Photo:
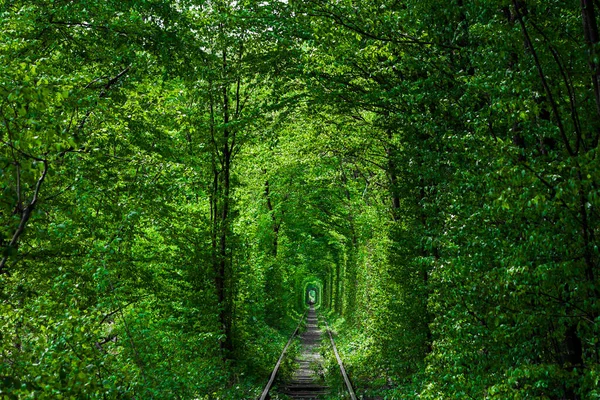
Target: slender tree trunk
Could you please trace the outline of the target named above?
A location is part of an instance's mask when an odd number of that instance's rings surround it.
[[[341,307],[340,284],[340,262],[339,257],[336,257],[335,264],[335,275],[334,280],[335,278],[334,297],[334,308],[337,314],[341,315]]]
[[[271,199],[270,190],[270,185],[268,179],[265,182],[265,194],[267,205],[268,210],[271,216],[272,222],[273,238],[273,242],[272,253],[274,258],[276,258],[278,254],[278,241],[280,228],[280,224],[277,220]]]
[[[222,88],[223,104],[223,120],[224,124],[222,150],[222,166],[221,179],[222,191],[219,240],[219,252],[218,291],[219,301],[221,305],[221,322],[224,329],[225,339],[223,343],[223,348],[229,352],[233,351],[232,324],[232,302],[230,286],[231,283],[230,262],[228,255],[229,214],[230,202],[230,185],[231,163],[231,133],[228,125],[230,121],[229,104],[229,90],[228,85],[225,81]],[[223,70],[225,75],[228,68],[227,52],[223,50]]]
[[[589,63],[592,74],[591,76],[598,115],[600,115],[600,69],[595,57],[598,54],[595,48],[600,39],[596,17],[595,7],[592,0],[581,0],[582,16],[583,27],[585,39],[589,49]],[[597,137],[596,142],[594,145],[597,145]]]
[[[38,203],[40,191],[48,172],[48,162],[45,160],[39,160],[43,162],[44,168],[42,173],[36,184],[32,199],[26,207],[23,207],[21,203],[21,198],[20,187],[18,189],[18,196],[19,200],[17,205],[20,215],[20,222],[12,237],[10,242],[8,244],[8,249],[17,249],[20,236],[22,235],[37,204]],[[0,262],[0,275],[7,273],[6,266],[8,259],[8,254],[3,256]],[[18,186],[20,186],[20,176],[18,174]]]
[[[392,217],[394,221],[398,221],[399,217],[400,203],[400,197],[398,187],[398,176],[396,162],[397,151],[396,146],[392,143],[393,135],[392,131],[388,129],[388,139],[389,143],[386,152],[388,164],[388,173],[390,181],[390,191],[392,203]]]
[[[354,214],[352,209],[351,196],[350,190],[348,188],[348,180],[342,165],[341,172],[341,179],[344,186],[345,196],[348,203],[348,222],[350,229],[351,242],[347,253],[344,280],[344,313],[350,324],[354,323],[355,314],[355,310],[357,286],[357,275],[356,271],[357,267],[356,255],[357,243],[357,237],[355,227]]]

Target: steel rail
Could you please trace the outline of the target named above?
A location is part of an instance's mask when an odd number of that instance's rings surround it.
[[[285,347],[274,368],[269,380],[262,393],[259,400],[263,400],[267,399],[268,394],[274,381],[285,354],[293,339],[297,334],[302,322],[304,319],[309,309],[306,309],[299,322],[296,328],[292,334]]]
[[[348,391],[352,400],[358,400],[353,389],[338,352],[330,329],[326,320],[324,318],[323,320],[325,323],[327,330],[332,346],[335,355]]]

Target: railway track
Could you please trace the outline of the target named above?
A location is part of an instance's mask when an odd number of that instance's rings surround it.
[[[330,389],[325,383],[324,378],[318,371],[323,361],[319,351],[319,347],[323,337],[323,332],[319,327],[318,316],[312,304],[301,318],[297,327],[288,341],[259,399],[264,400],[270,399],[269,393],[288,348],[292,341],[298,334],[302,322],[306,317],[306,330],[299,336],[302,346],[300,356],[295,360],[298,366],[294,373],[292,378],[279,392],[293,399],[311,400],[316,399],[328,394]],[[351,400],[357,399],[338,352],[328,324],[324,321],[329,340],[330,341]]]

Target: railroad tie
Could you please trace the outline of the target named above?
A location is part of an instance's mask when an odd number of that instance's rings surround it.
[[[324,384],[323,377],[318,374],[317,370],[322,364],[323,360],[319,351],[322,335],[322,331],[319,329],[317,315],[313,305],[311,305],[307,317],[306,331],[300,336],[301,344],[301,353],[296,361],[298,366],[291,380],[281,392],[294,399],[318,399],[321,395],[329,394],[329,387]]]

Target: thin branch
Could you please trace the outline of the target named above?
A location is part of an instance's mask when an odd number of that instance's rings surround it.
[[[81,22],[57,21],[51,21],[50,23],[57,25],[61,25],[71,27],[80,27],[102,31],[112,31],[122,36],[128,36],[128,32],[116,30],[109,27],[105,25],[100,25]]]
[[[552,200],[556,199],[556,188],[549,182],[545,179],[530,166],[525,163],[520,164],[529,171],[534,174],[534,176],[548,188],[549,188],[551,192],[549,198]],[[559,200],[562,205],[570,212],[575,220],[581,224],[581,222],[578,217],[576,212],[571,209],[565,201],[564,199],[560,198]]]
[[[117,313],[120,312],[129,306],[135,303],[144,297],[147,297],[149,295],[144,296],[140,297],[142,298],[136,299],[112,311],[105,315],[99,323],[99,325],[102,325],[108,318]]]
[[[79,181],[79,178],[77,178],[73,183],[65,187],[65,188],[54,194],[44,198],[44,202],[47,202],[55,199],[69,190],[75,183]]]
[[[550,51],[558,67],[568,94],[571,112],[571,116],[576,134],[577,134],[575,152],[578,153],[582,140],[582,132],[576,105],[576,98],[574,88],[571,80],[567,73],[559,54],[547,36],[539,26],[534,21],[529,21],[534,28],[544,39],[547,43]]]
[[[556,119],[563,141],[569,155],[574,156],[576,155],[572,148],[566,134],[558,108],[557,104],[547,81],[538,56],[523,19],[517,0],[512,0],[517,18],[521,26],[523,35],[527,45],[531,52],[534,59],[535,65],[543,85],[545,91]]]
[[[46,160],[40,158],[27,153],[21,150],[16,147],[11,143],[10,142],[2,141],[2,143],[21,154],[21,155],[39,162],[45,162]]]
[[[124,69],[114,77],[110,79],[104,87],[99,96],[99,99],[105,98],[107,95],[109,89],[121,79],[131,68],[131,64]],[[74,136],[76,137],[82,130],[87,121],[91,115],[93,108],[90,108],[86,113],[84,117],[78,126]]]
[[[404,33],[395,32],[404,39],[399,39],[388,37],[384,37],[368,31],[359,27],[354,23],[345,19],[342,15],[326,10],[322,7],[320,7],[320,13],[313,13],[307,12],[306,15],[316,17],[323,17],[331,19],[346,28],[370,39],[385,42],[400,44],[426,45],[435,46],[448,49],[457,50],[461,50],[459,47],[437,43],[420,39]],[[314,0],[312,3],[316,3]]]
[[[16,212],[20,212],[23,208],[22,194],[21,185],[21,168],[20,163],[18,163],[15,159],[16,175],[16,183],[17,201]],[[13,151],[13,155],[14,157],[14,153]]]

